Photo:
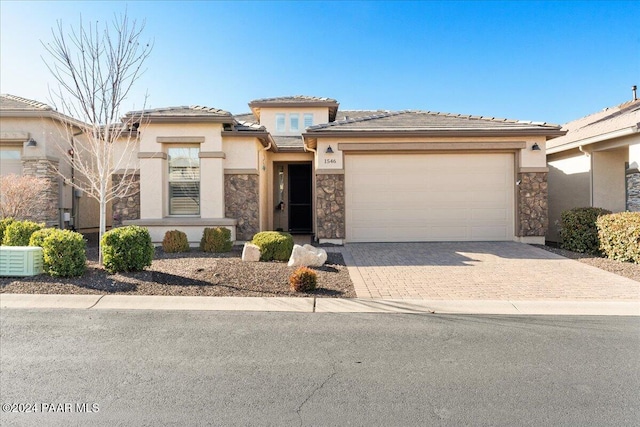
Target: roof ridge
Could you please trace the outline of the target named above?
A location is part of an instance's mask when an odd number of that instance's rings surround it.
[[[4,97],[10,100],[21,102],[38,109],[45,110],[53,110],[53,108],[47,104],[34,100],[14,95],[8,94],[1,94],[0,96]]]

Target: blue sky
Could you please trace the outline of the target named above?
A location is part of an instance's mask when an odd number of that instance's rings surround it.
[[[252,99],[299,94],[337,98],[342,109],[416,109],[562,123],[631,99],[631,84],[640,85],[640,2],[213,2],[93,2],[22,2],[0,1],[0,91],[46,102],[50,99],[46,85],[54,83],[43,62],[45,52],[39,41],[51,41],[51,29],[59,18],[65,27],[77,26],[81,13],[84,20],[109,20],[127,8],[130,17],[146,21],[145,37],[155,42],[145,75],[139,81],[124,110],[140,107],[145,91],[149,91],[149,107],[199,104],[239,113],[248,111],[247,103]]]

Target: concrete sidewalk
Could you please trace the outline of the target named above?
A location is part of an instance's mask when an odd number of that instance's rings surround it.
[[[255,311],[278,312],[331,313],[409,313],[466,314],[535,315],[577,315],[640,316],[640,301],[620,301],[522,300],[429,300],[379,299],[301,298],[223,297],[96,295],[8,294],[0,294],[0,309],[50,309],[117,310],[188,310],[211,311]]]

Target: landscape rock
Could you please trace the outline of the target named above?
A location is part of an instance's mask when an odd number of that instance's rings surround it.
[[[243,248],[242,255],[242,261],[249,262],[256,262],[260,261],[260,248],[256,245],[246,242]]]
[[[288,263],[288,267],[309,266],[321,266],[327,261],[327,254],[325,250],[321,248],[317,248],[306,243],[304,246],[294,245],[291,256]]]

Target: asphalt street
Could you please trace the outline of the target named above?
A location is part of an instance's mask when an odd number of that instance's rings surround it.
[[[640,418],[640,317],[514,316],[407,314],[299,313],[90,310],[46,310],[6,309],[0,310],[0,425],[57,426],[92,425],[341,426],[494,425],[513,426],[574,425],[638,425]]]

